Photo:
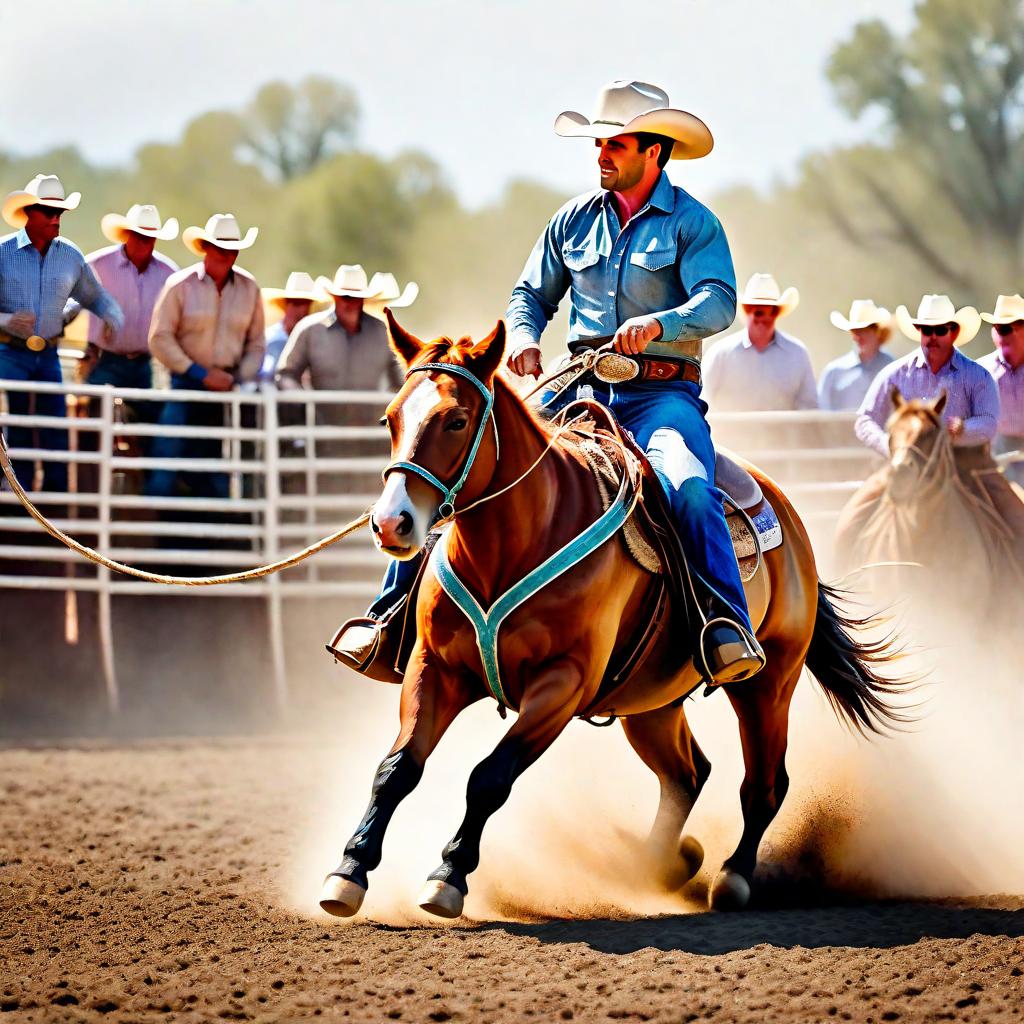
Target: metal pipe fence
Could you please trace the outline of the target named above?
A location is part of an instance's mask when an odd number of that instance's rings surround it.
[[[117,560],[149,568],[201,574],[269,562],[309,544],[369,507],[380,490],[380,473],[390,453],[386,430],[377,422],[392,395],[384,392],[265,391],[217,393],[201,391],[116,389],[110,386],[5,382],[0,428],[35,431],[49,427],[68,432],[66,451],[31,444],[11,448],[12,460],[40,465],[62,463],[68,467],[68,488],[60,492],[36,490],[32,497],[62,529]],[[710,417],[716,440],[751,459],[782,484],[814,534],[829,535],[840,508],[874,467],[874,458],[854,441],[851,414],[814,412],[721,414]],[[17,497],[5,486],[0,492],[0,589],[65,592],[72,610],[76,593],[96,594],[98,639],[108,703],[116,711],[119,700],[112,604],[114,597],[179,594],[184,590],[114,576],[53,542],[41,544],[39,525],[22,514]],[[289,702],[282,609],[289,598],[334,597],[367,600],[375,594],[385,565],[365,532],[349,538],[300,566],[260,580],[206,589],[210,596],[256,598],[267,603],[275,695],[282,709]],[[166,469],[195,481],[227,477],[226,497],[146,494],[148,475]],[[168,402],[220,406],[213,426],[162,426],[153,412]],[[7,394],[63,394],[68,404],[68,418],[9,413]],[[162,458],[147,454],[152,440],[169,434],[214,446],[220,457]],[[142,402],[150,411],[146,417],[132,413]]]

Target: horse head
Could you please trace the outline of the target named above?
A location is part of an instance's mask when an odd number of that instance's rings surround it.
[[[936,446],[946,439],[941,416],[947,400],[945,389],[933,400],[906,400],[895,386],[891,394],[893,411],[886,425],[890,454],[889,493],[896,500],[906,500],[921,483],[925,469],[931,462]]]
[[[431,525],[454,514],[457,496],[483,492],[496,466],[497,447],[478,460],[492,417],[494,376],[501,364],[505,345],[505,326],[500,321],[490,335],[477,343],[466,337],[454,343],[448,337],[425,343],[401,327],[390,310],[386,308],[390,345],[407,372],[405,383],[388,406],[384,419],[391,435],[391,461],[384,472],[384,488],[370,515],[375,545],[390,556],[402,560],[413,557],[423,545]]]

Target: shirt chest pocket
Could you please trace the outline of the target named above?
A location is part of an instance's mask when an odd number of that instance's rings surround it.
[[[634,252],[629,257],[629,261],[632,267],[651,272],[664,271],[673,268],[676,262],[677,250],[675,246],[671,246],[642,252]]]

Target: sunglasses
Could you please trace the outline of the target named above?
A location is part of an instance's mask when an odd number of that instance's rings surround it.
[[[994,325],[997,333],[1001,336],[1007,336],[1024,325],[1024,320],[1017,320],[1011,323]]]
[[[923,337],[927,337],[934,336],[940,338],[945,337],[952,329],[954,325],[946,324],[941,325],[917,325],[920,332]]]
[[[38,204],[34,204],[25,210],[31,210],[40,214],[48,219],[60,219],[65,211],[63,209],[50,207]]]

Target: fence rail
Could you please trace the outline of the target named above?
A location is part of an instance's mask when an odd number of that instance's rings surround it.
[[[31,443],[10,449],[14,461],[68,466],[68,490],[33,493],[60,528],[121,562],[200,573],[273,561],[314,541],[373,504],[388,455],[387,431],[377,422],[391,396],[384,392],[275,391],[218,393],[199,391],[118,389],[104,386],[2,382],[6,393],[66,395],[69,417],[15,415],[0,406],[0,426],[6,431],[67,430],[67,451]],[[716,440],[751,459],[783,485],[813,534],[821,538],[830,533],[839,509],[873,467],[873,457],[854,442],[851,414],[814,412],[725,413],[710,417]],[[119,702],[111,600],[120,595],[181,594],[184,590],[117,577],[53,543],[41,544],[39,526],[22,515],[16,494],[0,489],[0,589],[54,591],[96,594],[100,648],[108,700],[114,710]],[[259,598],[267,603],[276,697],[282,706],[288,702],[282,610],[287,599],[329,596],[365,600],[374,594],[384,565],[366,533],[349,538],[303,565],[260,580],[205,590],[210,596]],[[229,478],[228,497],[145,495],[146,473],[156,470]],[[153,412],[171,401],[221,405],[224,426],[161,426]],[[146,450],[151,440],[165,434],[220,443],[220,458],[154,458]],[[135,420],[131,413],[142,402],[151,412]]]

